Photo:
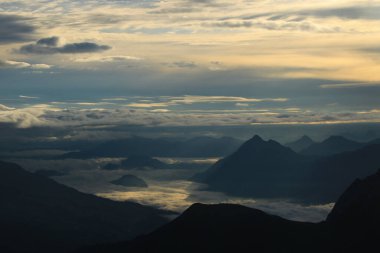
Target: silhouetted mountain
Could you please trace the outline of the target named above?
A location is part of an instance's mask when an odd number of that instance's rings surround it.
[[[210,190],[223,192],[232,195],[259,198],[289,198],[296,201],[319,204],[335,202],[341,193],[357,178],[363,178],[374,173],[380,166],[380,145],[369,145],[354,151],[339,154],[326,157],[311,157],[298,154],[274,141],[264,141],[259,136],[255,136],[244,144],[233,154],[217,162],[205,172],[195,176],[192,180],[208,184]]]
[[[109,163],[102,167],[105,170],[132,169],[147,169],[145,168],[154,169],[205,169],[210,165],[206,163],[186,162],[166,163],[156,159],[147,156],[137,155],[128,157],[130,158],[123,160],[119,163]]]
[[[12,163],[0,162],[0,248],[0,252],[67,252],[81,246],[104,242],[110,242],[131,239],[138,235],[151,231],[167,221],[160,216],[161,212],[149,207],[145,207],[135,203],[117,202],[91,195],[82,193],[58,183],[46,177],[27,172],[17,165]]]
[[[365,226],[379,226],[380,224],[380,169],[376,174],[369,176],[364,179],[356,179],[340,197],[336,203],[333,209],[328,216],[327,221],[332,223],[343,224],[350,224],[357,222]],[[378,227],[375,228],[378,230]]]
[[[147,156],[139,155],[132,155],[126,159],[121,161],[121,165],[120,163],[121,168],[125,169],[144,168],[161,169],[165,169],[169,166],[165,163],[160,161],[160,160],[152,158]]]
[[[227,155],[233,152],[242,143],[236,139],[225,137],[221,138],[199,137],[187,140],[167,139],[151,139],[139,137],[133,137],[126,139],[109,141],[88,149],[77,152],[73,152],[62,155],[58,158],[80,158],[107,157],[127,157],[133,155],[139,155],[155,157],[218,157]]]
[[[366,146],[358,150],[343,153],[319,159],[315,161],[311,168],[312,172],[305,180],[306,186],[304,190],[299,193],[304,194],[303,199],[306,201],[311,201],[315,203],[322,203],[335,202],[342,192],[357,178],[362,179],[376,172],[380,165],[380,144],[375,144]]]
[[[131,242],[122,243],[110,245],[102,245],[89,249],[85,252],[119,253],[120,252],[302,252],[306,249],[310,252],[319,252],[322,248],[320,243],[325,235],[321,232],[321,228],[315,224],[298,222],[286,220],[277,216],[270,215],[258,210],[238,205],[224,204],[212,205],[198,204],[194,204],[179,217],[173,221],[150,234],[139,238]]]
[[[112,184],[119,185],[127,187],[140,187],[144,188],[148,187],[147,183],[143,180],[133,175],[125,175],[115,180],[111,181]]]
[[[326,221],[319,223],[307,223],[291,221],[275,216],[267,214],[261,211],[237,205],[223,204],[214,205],[194,204],[179,217],[148,235],[142,236],[128,242],[98,245],[84,250],[83,253],[116,253],[127,252],[131,253],[154,252],[259,252],[270,253],[287,252],[291,253],[298,252],[316,252],[320,253],[345,252],[379,252],[378,239],[380,235],[380,172],[363,180],[356,180],[339,199]]]
[[[349,140],[343,137],[339,136],[332,136],[320,143],[315,143],[305,149],[301,151],[301,154],[315,156],[327,156],[336,154],[349,151],[353,151],[358,149],[366,145],[365,143],[360,143],[355,141]]]
[[[67,174],[64,173],[56,170],[38,170],[33,173],[43,176],[50,177],[52,177],[63,176]]]
[[[285,146],[291,148],[293,151],[298,152],[299,152],[309,147],[313,144],[315,144],[315,142],[309,137],[305,135],[299,139],[293,142],[292,142],[285,144]]]
[[[288,197],[293,196],[296,189],[294,185],[299,184],[301,180],[307,175],[312,159],[303,156],[296,153],[292,150],[272,140],[264,141],[257,135],[246,142],[233,154],[219,161],[204,173],[196,175],[193,179],[208,184],[211,190],[226,192],[233,195],[254,197],[258,198],[277,197]]]
[[[350,252],[378,252],[380,249],[378,242],[380,235],[380,178],[380,171],[364,179],[357,179],[351,185],[341,196],[336,203],[333,209],[330,213],[327,219],[327,223],[331,225],[336,231],[336,248],[343,249],[338,252],[352,251]]]

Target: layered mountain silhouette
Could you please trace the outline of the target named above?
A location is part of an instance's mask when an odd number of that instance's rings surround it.
[[[344,152],[353,151],[358,149],[366,145],[366,143],[362,143],[347,139],[341,136],[332,136],[320,143],[315,143],[306,148],[301,151],[301,153],[305,155],[318,156],[327,156],[336,154]]]
[[[239,140],[227,137],[218,138],[204,137],[198,137],[188,140],[166,139],[162,138],[156,139],[152,139],[140,137],[132,137],[127,139],[115,140],[105,142],[94,147],[85,149],[79,152],[71,152],[58,157],[61,158],[79,158],[77,159],[100,157],[128,157],[134,155],[138,155],[154,157],[216,157],[225,156],[236,150],[241,143]]]
[[[300,195],[304,194],[305,195],[301,198],[306,201],[308,200],[317,203],[322,203],[335,202],[342,192],[357,178],[362,179],[376,172],[380,165],[380,144],[372,144],[351,152],[347,152],[318,159],[312,165],[312,173],[305,179],[306,185]]]
[[[319,223],[310,223],[290,221],[276,216],[270,215],[258,210],[238,205],[224,204],[210,205],[194,204],[179,217],[148,235],[139,237],[132,241],[113,244],[100,245],[83,251],[96,253],[143,252],[277,252],[377,252],[380,248],[378,243],[380,220],[379,216],[380,208],[380,172],[363,180],[357,180],[342,194],[326,221]]]
[[[310,173],[309,169],[313,159],[299,154],[273,140],[265,141],[256,135],[246,142],[235,152],[231,155],[225,158],[220,160],[204,173],[195,176],[194,180],[208,184],[210,190],[226,192],[233,195],[254,197],[258,198],[279,197],[286,197],[294,196],[296,190],[294,186],[299,185],[302,180]]]
[[[161,169],[165,169],[169,167],[166,163],[162,162],[159,160],[148,156],[138,155],[132,155],[126,159],[121,161],[121,168],[125,169],[144,168]]]
[[[380,170],[377,173],[364,179],[356,179],[340,197],[336,203],[335,206],[328,216],[326,222],[328,224],[334,229],[335,235],[335,248],[339,249],[339,252],[378,252],[380,248],[378,241],[380,237],[380,215]]]
[[[115,185],[120,185],[126,187],[139,187],[144,188],[148,187],[148,185],[145,181],[140,178],[133,175],[125,175],[121,177],[110,182]]]
[[[0,252],[68,252],[82,246],[86,245],[131,239],[139,235],[150,231],[167,222],[162,216],[163,212],[134,203],[124,202],[117,202],[91,195],[82,193],[58,183],[46,177],[27,172],[14,163],[0,162]]]
[[[301,249],[310,248],[311,252],[321,245],[318,244],[322,239],[323,233],[319,233],[319,228],[315,224],[298,222],[286,220],[277,216],[273,216],[258,210],[238,205],[226,204],[207,205],[203,204],[193,204],[179,217],[173,221],[150,234],[129,242],[107,245],[100,245],[83,252],[103,253],[140,252],[249,252],[302,252]]]
[[[163,162],[158,159],[147,156],[141,155],[131,155],[127,159],[123,159],[120,163],[109,163],[102,167],[105,170],[115,170],[122,169],[126,170],[135,169],[196,169],[207,168],[208,166],[207,164],[187,162],[167,163]]]
[[[292,149],[293,151],[298,152],[299,152],[309,147],[315,143],[309,136],[305,135],[299,139],[293,142],[291,142],[284,145]]]
[[[316,157],[299,154],[273,140],[265,141],[258,136],[254,136],[240,147],[236,152],[219,161],[205,172],[195,176],[193,180],[207,184],[210,190],[224,192],[231,195],[259,198],[288,198],[298,201],[314,203],[326,203],[335,202],[343,190],[356,178],[362,178],[374,173],[380,165],[380,144],[369,145],[354,151],[342,153],[325,157]],[[338,138],[333,137],[328,139],[333,140]]]

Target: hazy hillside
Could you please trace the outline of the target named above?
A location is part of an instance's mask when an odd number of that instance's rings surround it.
[[[103,253],[136,252],[249,252],[253,251],[274,253],[281,252],[374,252],[380,249],[377,240],[380,233],[378,229],[380,225],[379,213],[380,209],[380,172],[363,180],[357,180],[344,192],[326,221],[321,223],[306,223],[289,221],[273,215],[269,215],[261,211],[237,205],[223,204],[212,205],[194,204],[175,220],[148,235],[140,237],[132,241],[98,246],[84,250],[83,252]]]
[[[104,242],[109,242],[130,239],[147,232],[165,223],[166,219],[160,216],[164,213],[151,208],[142,206],[138,204],[117,202],[82,193],[60,184],[46,177],[27,172],[16,164],[0,162],[0,221],[1,233],[0,252],[67,252],[80,246]]]
[[[308,203],[329,203],[334,202],[345,188],[355,179],[365,177],[375,172],[380,165],[380,145],[372,144],[354,151],[323,157],[306,156],[293,151],[272,140],[264,141],[258,135],[246,142],[233,154],[217,162],[205,172],[193,177],[195,181],[206,183],[211,190],[219,191],[238,196],[258,198],[287,198]],[[338,139],[337,136],[329,139]]]

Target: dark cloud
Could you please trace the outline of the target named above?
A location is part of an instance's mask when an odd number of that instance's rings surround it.
[[[186,13],[190,13],[194,12],[201,11],[201,8],[195,8],[188,6],[184,6],[182,7],[168,8],[164,8],[156,10],[149,12],[151,14],[171,14]]]
[[[246,16],[242,17],[226,17],[220,20],[227,20],[239,18],[243,20],[255,20],[260,18],[264,18],[270,21],[285,20],[291,22],[296,22],[303,21],[306,17],[310,17],[325,18],[335,17],[343,19],[351,19],[355,20],[359,19],[374,20],[380,20],[380,6],[350,6],[352,7],[332,8],[316,9],[295,11],[275,12],[270,12],[251,15]]]
[[[19,52],[25,54],[59,54],[57,53],[66,54],[87,53],[91,53],[100,52],[111,49],[111,47],[107,45],[99,45],[95,43],[90,42],[72,43],[66,44],[62,46],[58,46],[59,37],[50,37],[48,38],[43,38],[39,40],[35,43],[22,46],[18,51]]]
[[[295,30],[304,31],[312,31],[324,33],[337,32],[341,31],[341,27],[334,27],[329,29],[327,28],[319,28],[311,23],[305,22],[295,22],[293,21],[284,23],[280,23],[272,22],[275,20],[271,20],[267,19],[270,21],[260,22],[244,21],[232,22],[228,21],[209,23],[204,23],[203,26],[207,27],[226,28],[230,29],[239,28],[259,28],[269,30],[287,30],[291,31]]]
[[[52,46],[56,46],[58,45],[59,37],[55,36],[47,38],[43,38],[39,40],[38,40],[36,44],[41,45]]]
[[[35,27],[25,22],[29,19],[27,18],[15,15],[6,15],[0,14],[0,44],[5,44],[9,43],[29,41],[35,31]]]
[[[118,24],[127,21],[131,19],[131,17],[124,15],[99,14],[101,13],[97,14],[94,14],[88,17],[88,21],[89,23],[100,24]]]
[[[370,53],[374,53],[376,54],[380,53],[380,47],[368,47],[367,48],[363,48],[360,50],[366,52]]]
[[[196,68],[197,66],[194,62],[180,61],[176,61],[178,62],[164,63],[163,64],[163,65],[171,68]]]
[[[107,50],[111,49],[111,47],[107,45],[99,45],[95,43],[87,42],[83,42],[81,43],[77,43],[67,44],[60,48],[58,48],[59,53],[85,53],[98,52]]]
[[[243,27],[248,28],[253,26],[254,24],[252,22],[248,21],[243,21],[245,22],[221,22],[210,24],[206,24],[206,26],[211,26],[223,28],[238,28]]]
[[[300,14],[309,15],[320,17],[336,17],[348,19],[365,19],[376,20],[380,19],[380,6],[365,6],[367,7],[359,6],[354,6],[352,7],[340,8],[326,9],[322,9],[311,11],[305,11],[300,13]]]

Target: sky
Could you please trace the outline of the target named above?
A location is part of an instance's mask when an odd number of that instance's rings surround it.
[[[102,129],[123,126],[167,127],[223,127],[236,126],[255,127],[263,125],[277,126],[371,124],[380,123],[380,1],[323,0],[238,0],[234,1],[214,0],[172,0],[168,1],[86,0],[71,1],[65,0],[50,1],[44,0],[0,0],[0,125],[17,129],[27,129],[39,127],[89,129]]]

